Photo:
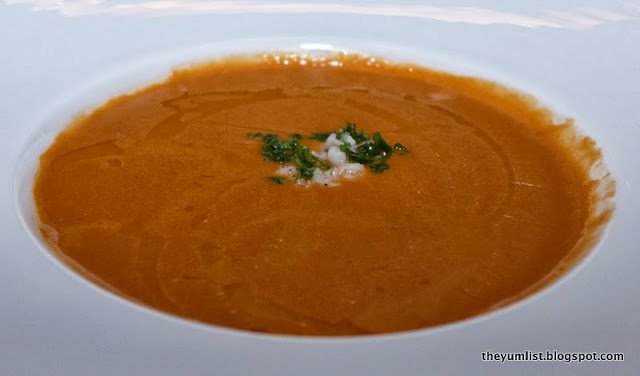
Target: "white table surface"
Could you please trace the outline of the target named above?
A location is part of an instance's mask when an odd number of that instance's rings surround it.
[[[428,7],[416,2],[216,2],[196,0],[174,2],[6,0],[0,3],[0,235],[0,375],[325,375],[528,374],[633,375],[640,369],[640,101],[640,3],[636,1],[544,2],[473,1],[431,2]],[[602,245],[576,273],[534,299],[483,319],[442,329],[389,337],[348,340],[315,340],[250,335],[196,325],[141,309],[99,291],[52,261],[35,245],[16,215],[15,168],[26,142],[53,103],[118,67],[175,50],[230,40],[265,36],[303,38],[317,43],[345,37],[432,51],[452,57],[539,97],[561,113],[575,116],[580,126],[604,148],[607,163],[618,179],[618,209]],[[625,352],[624,363],[482,363],[481,351],[502,351]]]

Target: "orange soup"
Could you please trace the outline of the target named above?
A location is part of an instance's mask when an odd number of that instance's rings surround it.
[[[287,65],[277,56],[224,60],[175,72],[164,82],[112,100],[68,126],[42,156],[34,194],[42,234],[60,258],[95,283],[129,299],[164,312],[207,323],[253,331],[305,335],[353,335],[404,331],[457,321],[500,307],[530,294],[554,279],[582,256],[611,210],[596,212],[598,181],[588,174],[601,155],[592,140],[577,135],[571,123],[555,124],[550,113],[528,98],[490,82],[438,72],[411,65],[373,64],[366,57],[337,55],[332,63],[290,57]],[[363,162],[358,148],[374,145],[376,131],[391,149]],[[287,150],[285,145],[295,145],[288,164],[267,152]],[[333,152],[352,168],[329,169]],[[305,171],[299,162],[300,149],[314,162]],[[367,140],[343,130],[344,123],[367,135]],[[323,179],[335,172],[354,172],[351,176]],[[326,146],[330,133],[337,143],[334,149]]]

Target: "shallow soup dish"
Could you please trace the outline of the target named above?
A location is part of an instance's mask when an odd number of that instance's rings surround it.
[[[569,118],[554,113],[534,98],[488,79],[469,76],[465,65],[438,55],[421,55],[398,48],[365,45],[354,51],[321,44],[272,43],[273,49],[263,53],[265,42],[244,42],[185,51],[144,62],[112,75],[59,106],[45,120],[23,155],[17,174],[19,212],[36,241],[64,267],[117,296],[151,309],[210,325],[263,333],[321,336],[352,336],[423,330],[490,315],[553,285],[582,262],[598,243],[614,209],[615,179],[605,166],[599,146]]]

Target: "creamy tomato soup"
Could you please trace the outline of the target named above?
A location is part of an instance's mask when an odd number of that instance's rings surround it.
[[[403,331],[448,323],[486,312],[523,297],[549,283],[583,254],[597,228],[608,218],[611,209],[596,212],[598,181],[588,174],[601,155],[592,140],[577,135],[570,121],[555,125],[550,114],[528,98],[486,81],[458,76],[409,65],[376,64],[360,56],[339,56],[325,62],[269,56],[224,60],[175,72],[167,81],[112,100],[67,127],[41,157],[34,193],[42,233],[56,253],[78,272],[107,289],[161,311],[211,324],[261,332],[314,335],[352,335]],[[352,124],[371,138],[377,132],[393,150],[384,156],[384,171],[376,171],[364,162],[352,170],[333,170],[314,160],[307,177],[294,162],[280,162],[265,155],[265,135],[276,135],[279,140],[293,140],[315,157],[332,161],[331,150],[348,165],[355,166],[357,142],[345,146],[346,133],[333,150],[323,143],[330,132],[339,138],[344,124]],[[315,179],[314,174],[326,173],[332,180]]]

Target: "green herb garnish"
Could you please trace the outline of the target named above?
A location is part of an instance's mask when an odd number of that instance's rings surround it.
[[[288,162],[293,158],[300,146],[298,140],[292,138],[288,140],[280,140],[278,136],[274,134],[268,134],[262,137],[264,144],[262,150],[262,155],[264,156],[265,160],[283,163]]]
[[[356,128],[356,124],[346,120],[345,124],[342,129],[342,132],[345,133],[349,134],[357,143],[360,143],[369,140],[369,137],[366,132],[362,131],[358,131]]]
[[[371,136],[362,130],[358,130],[356,124],[346,120],[342,128],[336,132],[314,133],[308,138],[324,142],[333,134],[340,143],[339,150],[346,155],[348,161],[352,163],[358,163],[365,166],[374,173],[382,173],[390,168],[388,161],[395,151],[402,154],[408,153],[408,149],[400,143],[396,143],[392,146],[384,140],[380,132],[376,132]],[[325,157],[319,158],[307,147],[301,143],[303,136],[296,133],[286,138],[281,138],[275,134],[264,134],[260,132],[246,134],[250,138],[263,138],[262,154],[265,160],[282,164],[290,164],[295,170],[295,174],[292,170],[290,177],[280,176],[269,176],[269,180],[277,184],[285,184],[288,179],[296,179],[310,180],[318,170],[324,171],[329,170],[333,167]],[[325,145],[325,155],[330,148]]]
[[[254,132],[256,133],[247,133],[247,137],[252,139],[257,138],[263,137],[263,133],[259,132]]]
[[[328,137],[333,133],[331,132],[325,132],[323,133],[312,133],[312,134],[309,138],[313,140],[322,141],[322,142],[326,141]]]
[[[394,150],[399,152],[402,153],[408,153],[409,151],[405,146],[399,143],[395,143],[393,149],[394,147]]]
[[[267,178],[267,179],[276,184],[283,185],[281,184],[285,184],[286,180],[283,176],[271,176]]]
[[[384,140],[379,132],[374,133],[372,139],[363,131],[358,131],[355,124],[347,121],[345,125],[342,129],[342,132],[350,135],[358,144],[354,150],[348,142],[344,142],[340,148],[346,154],[349,161],[359,163],[365,165],[372,171],[376,173],[382,173],[390,167],[386,162],[392,155],[394,149]]]
[[[280,139],[276,134],[267,134],[262,137],[263,142],[262,153],[265,160],[281,163],[291,163],[296,169],[296,178],[308,180],[312,178],[314,173],[317,168],[326,170],[331,167],[329,163],[314,156],[310,149],[304,145],[300,143],[302,136],[298,134],[291,135],[289,139]]]

